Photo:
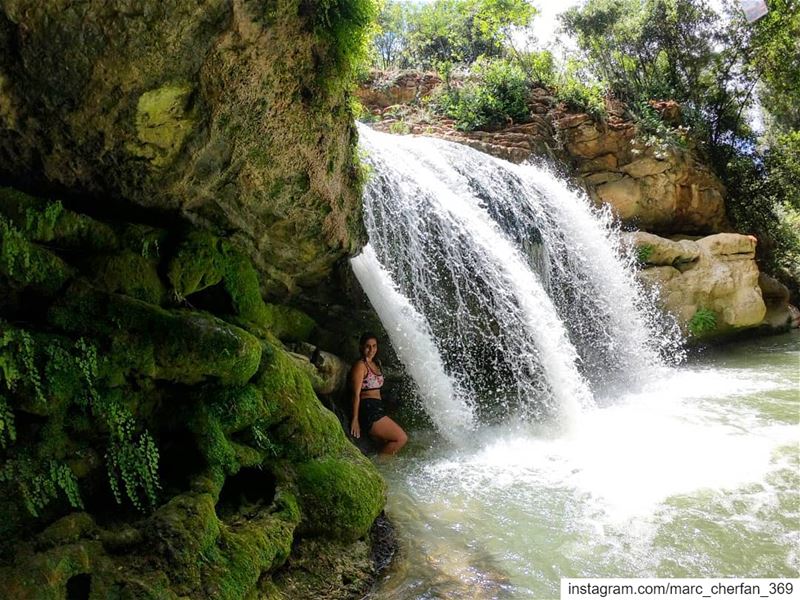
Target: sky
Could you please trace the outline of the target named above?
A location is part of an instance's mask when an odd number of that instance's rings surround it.
[[[541,48],[546,48],[552,45],[555,41],[555,37],[556,31],[560,25],[557,17],[561,13],[571,7],[581,3],[581,0],[561,0],[557,1],[539,0],[533,3],[539,12],[534,19],[532,28],[538,41],[537,46]]]

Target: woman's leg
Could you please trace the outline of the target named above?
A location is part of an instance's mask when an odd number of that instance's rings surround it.
[[[408,438],[407,435],[401,427],[389,417],[384,416],[374,423],[370,429],[369,434],[385,443],[380,452],[383,455],[390,455],[394,454],[402,448],[406,443]]]

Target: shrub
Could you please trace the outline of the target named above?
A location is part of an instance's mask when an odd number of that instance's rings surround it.
[[[405,135],[410,133],[410,128],[408,124],[404,121],[397,121],[390,124],[389,130],[391,134],[396,134]]]
[[[473,65],[470,74],[470,79],[460,88],[452,88],[444,92],[440,100],[445,113],[455,119],[457,129],[470,130],[495,127],[509,123],[524,122],[529,118],[528,96],[530,87],[526,75],[520,67],[505,60],[480,60]]]
[[[605,87],[599,82],[593,81],[578,62],[570,60],[563,72],[559,74],[556,89],[556,97],[569,108],[573,110],[583,111],[598,119],[606,118],[605,95]]]
[[[646,245],[637,246],[635,250],[635,257],[637,262],[641,265],[645,265],[648,261],[652,255],[655,249],[653,245],[649,244],[644,244]]]
[[[717,320],[716,313],[712,310],[705,308],[699,308],[688,322],[688,329],[693,336],[698,337],[713,332],[717,327]]]

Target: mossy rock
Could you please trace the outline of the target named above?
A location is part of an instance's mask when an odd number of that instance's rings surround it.
[[[350,542],[363,537],[382,510],[385,503],[386,486],[383,480],[368,460],[354,448],[350,447],[339,457],[327,457],[306,462],[296,467],[298,487],[303,514],[302,531]]]
[[[130,251],[124,251],[120,253],[99,258],[90,262],[90,271],[92,275],[92,281],[99,287],[106,291],[124,294],[151,304],[160,305],[166,297],[166,288],[162,282],[157,271],[158,261]]]
[[[269,434],[285,451],[285,457],[293,461],[302,462],[327,455],[337,455],[349,444],[335,415],[322,406],[314,392],[310,381],[304,372],[276,342],[265,341],[263,345],[261,367],[254,383],[264,396],[270,410],[268,419],[264,424]]]
[[[171,259],[167,270],[168,278],[177,297],[187,297],[219,284],[223,286],[233,316],[267,330],[280,339],[288,341],[307,340],[316,328],[315,322],[302,311],[284,305],[266,304],[262,298],[259,277],[250,260],[228,242],[206,232],[195,231],[187,235]]]
[[[113,229],[108,225],[82,214],[64,208],[60,201],[49,201],[31,196],[13,188],[0,187],[0,213],[7,217],[27,240],[39,243],[54,244],[62,248],[102,250],[112,250],[118,247],[118,239]]]
[[[53,294],[60,290],[72,275],[72,269],[60,258],[51,252],[31,242],[17,229],[5,220],[0,220],[0,274],[4,275],[11,283],[13,287],[24,288],[33,288],[47,294]]]
[[[261,357],[261,343],[247,332],[207,313],[185,310],[168,310],[123,295],[106,293],[84,284],[75,284],[51,310],[49,318],[54,325],[70,333],[97,335],[120,340],[116,347],[123,348],[130,343],[143,357],[152,357],[152,371],[145,374],[157,379],[163,379],[189,384],[197,383],[211,377],[230,384],[244,384],[256,373]],[[108,361],[121,369],[127,368],[123,361],[114,361],[113,355]],[[139,361],[139,369],[146,363]]]

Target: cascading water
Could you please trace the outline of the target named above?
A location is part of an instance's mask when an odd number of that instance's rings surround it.
[[[414,330],[415,344],[402,344],[401,359],[422,375],[414,377],[420,383],[449,374],[448,389],[421,390],[432,418],[442,432],[474,420],[463,415],[470,410],[480,419],[557,417],[565,420],[593,402],[592,387],[612,383],[622,376],[629,380],[658,364],[660,351],[677,348],[676,335],[649,336],[655,325],[643,312],[643,297],[621,255],[618,239],[607,215],[590,207],[587,201],[543,170],[530,166],[515,166],[460,145],[432,139],[390,136],[361,127],[361,143],[372,171],[364,196],[365,221],[371,243],[362,256],[353,259],[353,268],[390,333]],[[415,310],[415,318],[405,321],[381,298],[396,297]],[[382,287],[376,286],[374,272],[382,271]]]
[[[418,388],[438,432],[411,431],[411,442],[396,459],[381,467],[390,489],[386,511],[398,529],[402,557],[370,597],[377,600],[557,598],[561,577],[798,577],[800,520],[797,372],[800,349],[798,335],[732,350],[723,356],[695,357],[679,370],[661,366],[661,357],[680,357],[680,343],[674,323],[659,320],[648,296],[639,289],[610,217],[542,169],[511,165],[464,147],[437,140],[383,135],[361,128],[361,141],[372,169],[365,195],[365,220],[372,243],[351,264]],[[441,434],[466,443],[439,443]]]

